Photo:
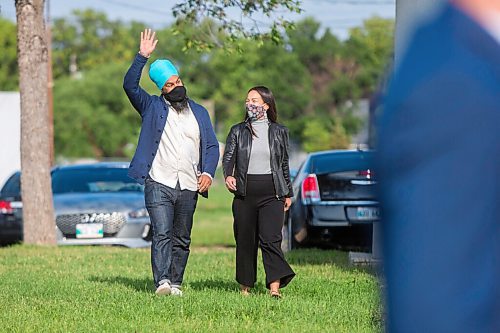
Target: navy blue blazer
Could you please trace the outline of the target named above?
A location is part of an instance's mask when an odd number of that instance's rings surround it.
[[[378,169],[381,192],[383,241],[388,308],[388,332],[500,332],[500,48],[500,44],[476,22],[452,5],[446,4],[437,17],[416,31],[391,82],[379,128]]]
[[[136,151],[130,165],[128,175],[143,185],[150,170],[159,146],[162,133],[166,124],[166,120],[168,116],[169,109],[161,96],[150,95],[140,87],[139,83],[143,67],[147,63],[147,58],[137,54],[131,66],[124,77],[123,87],[130,101],[142,118],[142,124],[138,143]],[[214,178],[220,154],[219,150],[219,146],[208,112],[204,107],[189,99],[189,104],[194,115],[198,123],[200,131],[200,159],[198,166],[200,172],[207,172]],[[206,198],[209,194],[206,192],[201,194]]]

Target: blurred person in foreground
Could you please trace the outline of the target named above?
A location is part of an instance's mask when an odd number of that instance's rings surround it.
[[[129,176],[145,186],[145,203],[151,220],[152,234],[151,257],[153,276],[157,295],[169,295],[182,296],[181,286],[190,250],[191,232],[198,194],[207,197],[215,172],[219,158],[219,147],[209,115],[206,109],[189,98],[184,85],[175,66],[167,59],[158,59],[150,65],[149,76],[161,92],[160,96],[151,96],[139,86],[142,70],[155,48],[158,41],[151,29],[146,29],[141,35],[140,49],[125,76],[123,87],[129,99],[142,118],[142,123],[138,146],[129,168]]]
[[[244,121],[233,126],[227,138],[223,159],[223,170],[226,186],[234,195],[232,207],[234,222],[234,234],[236,242],[236,280],[239,281],[242,295],[248,295],[256,280],[257,268],[257,251],[260,244],[266,277],[266,286],[270,291],[270,295],[277,298],[281,297],[279,289],[286,286],[293,278],[295,274],[285,259],[281,247],[284,212],[290,207],[293,194],[290,178],[288,152],[289,148],[288,129],[277,122],[277,111],[275,99],[268,87],[258,86],[248,90],[245,106],[246,112]]]
[[[383,214],[383,239],[385,276],[387,284],[388,332],[500,332],[500,0],[461,0],[446,3],[436,17],[419,28],[414,35],[391,82],[379,128],[378,163]]]

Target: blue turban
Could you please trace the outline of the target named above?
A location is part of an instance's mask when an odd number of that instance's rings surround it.
[[[177,76],[179,75],[177,70],[170,60],[163,59],[159,59],[150,64],[149,75],[151,79],[161,91],[166,82],[170,77],[175,75]]]

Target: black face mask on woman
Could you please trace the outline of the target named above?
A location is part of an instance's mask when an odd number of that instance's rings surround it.
[[[183,102],[186,98],[186,96],[187,92],[185,87],[183,86],[177,86],[172,90],[168,93],[164,94],[165,98],[170,102],[178,103],[179,102]]]

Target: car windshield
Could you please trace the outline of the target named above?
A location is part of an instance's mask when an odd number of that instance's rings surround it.
[[[89,193],[112,192],[143,192],[144,187],[127,176],[128,168],[88,168],[86,169],[64,169],[54,171],[52,175],[52,188],[54,194],[67,193]]]

